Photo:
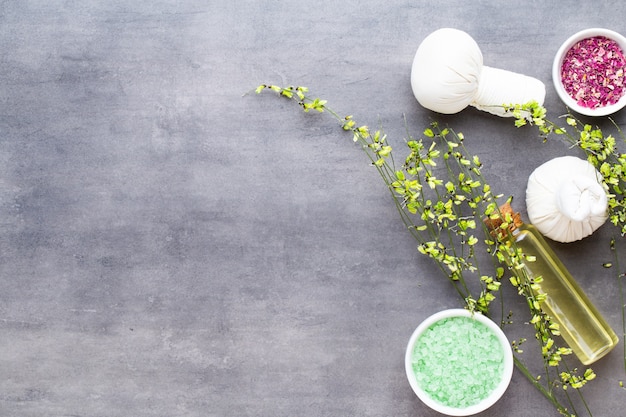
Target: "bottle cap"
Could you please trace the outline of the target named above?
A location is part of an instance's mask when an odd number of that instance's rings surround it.
[[[510,235],[519,227],[523,224],[520,213],[513,210],[509,202],[499,206],[499,210],[488,218],[485,219],[484,222],[493,237],[498,239],[502,239]]]

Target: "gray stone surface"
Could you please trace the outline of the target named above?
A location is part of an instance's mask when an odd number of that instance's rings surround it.
[[[383,124],[393,143],[401,143],[406,125],[416,135],[434,118],[466,134],[468,148],[485,160],[485,174],[500,192],[513,195],[523,213],[525,180],[534,168],[551,157],[577,153],[557,140],[542,144],[533,131],[513,128],[510,121],[469,109],[455,116],[438,116],[420,107],[410,92],[409,75],[413,54],[423,37],[444,25],[468,31],[481,46],[486,64],[535,76],[547,84],[546,108],[555,116],[566,111],[551,85],[552,56],[566,37],[583,28],[599,26],[625,32],[626,3],[581,1],[540,2],[375,0],[319,1],[253,0],[216,1],[0,1],[0,416],[108,417],[127,416],[321,416],[436,416],[413,395],[403,372],[405,342],[422,319],[439,310],[462,304],[436,268],[418,254],[383,185],[361,151],[325,115],[305,115],[285,99],[249,94],[260,82],[305,85],[339,111],[370,125]],[[606,226],[582,242],[554,246],[616,330],[623,328],[615,271],[600,267],[611,258],[607,245],[616,229]],[[595,416],[622,416],[626,392],[618,385],[625,377],[621,346],[594,367],[599,377],[583,391]],[[507,393],[483,416],[559,415],[517,370]],[[523,304],[508,288],[505,302],[523,323]],[[532,336],[527,325],[512,329],[509,337]],[[532,362],[534,346],[530,341],[525,355]],[[614,118],[622,126],[626,115],[620,111]]]

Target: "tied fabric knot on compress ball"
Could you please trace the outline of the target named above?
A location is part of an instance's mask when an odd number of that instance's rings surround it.
[[[601,182],[602,176],[588,161],[572,156],[565,156],[552,159],[535,169],[529,178],[526,193],[526,200],[528,215],[531,222],[543,234],[553,240],[565,243],[579,240],[591,234],[607,221],[608,215],[608,202],[607,193]]]

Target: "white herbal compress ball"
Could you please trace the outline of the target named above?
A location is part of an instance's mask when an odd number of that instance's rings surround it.
[[[526,193],[526,201],[529,220],[542,234],[558,242],[570,242],[579,240],[591,234],[607,220],[608,216],[607,192],[601,183],[602,178],[600,173],[588,161],[572,156],[565,156],[552,159],[537,168],[529,177]]]
[[[483,65],[483,58],[480,48],[470,35],[460,30],[449,28],[444,28],[435,31],[425,38],[418,48],[412,65],[411,82],[413,93],[422,106],[433,111],[445,114],[458,113],[469,105],[499,116],[512,116],[503,106],[523,104],[533,100],[542,105],[545,98],[545,86],[540,80],[520,74]]]

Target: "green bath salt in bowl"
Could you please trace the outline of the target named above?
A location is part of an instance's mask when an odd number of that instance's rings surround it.
[[[453,309],[440,312],[428,318],[420,324],[413,334],[407,347],[405,365],[409,382],[415,393],[424,403],[438,412],[452,416],[469,416],[480,412],[490,407],[502,396],[509,384],[513,369],[513,360],[511,347],[503,332],[493,321],[478,313],[472,313],[462,309]]]

